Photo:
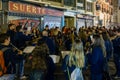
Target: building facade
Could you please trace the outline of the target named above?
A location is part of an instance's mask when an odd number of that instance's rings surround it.
[[[120,0],[118,2],[117,12],[118,10],[117,14],[118,18],[117,19],[118,21],[117,22],[119,25],[120,27]]]
[[[112,20],[113,10],[113,5],[112,0],[97,0],[95,4],[97,5],[95,5],[96,7],[95,13],[96,19],[95,18],[96,23],[95,21],[96,25],[103,26],[107,26],[111,23],[110,22],[114,21]]]
[[[30,19],[29,22],[31,22],[31,18],[31,17],[35,19],[32,20],[35,20],[36,24],[39,23],[40,23],[40,28],[46,26],[44,25],[49,25],[51,27],[59,26],[61,28],[62,26],[75,27],[76,27],[78,31],[80,27],[84,26],[88,27],[89,26],[98,25],[105,26],[109,24],[113,20],[112,18],[112,14],[113,10],[112,1],[110,0],[76,0],[5,0],[5,1],[3,0],[2,3],[5,4],[5,5],[1,6],[4,8],[2,8],[3,12],[7,11],[7,17],[4,13],[5,21],[3,22],[8,22],[13,21],[9,19],[13,19],[14,16],[18,16],[18,15],[27,19]],[[11,2],[13,2],[17,4],[17,7],[19,4],[19,8],[23,9],[23,7],[27,8],[32,7],[32,10],[30,10],[36,12],[31,14],[28,9],[28,12],[23,11],[23,12],[16,11],[18,12],[11,11],[11,6],[9,6],[10,5]],[[37,13],[36,10],[37,8],[38,12],[42,12],[41,13]],[[16,5],[13,5],[14,8],[16,8]],[[4,6],[6,5],[9,5],[7,6]],[[25,6],[29,5],[28,6],[28,7]]]
[[[94,11],[93,7],[94,9],[94,4],[93,0],[41,0],[44,2],[49,2],[51,7],[55,7],[59,9],[60,8],[62,8],[64,13],[64,25],[70,27],[71,27],[75,26],[77,29],[77,31],[80,27],[85,26],[93,26],[94,24]]]

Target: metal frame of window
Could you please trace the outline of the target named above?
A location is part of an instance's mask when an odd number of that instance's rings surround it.
[[[55,2],[62,3],[62,0],[48,0],[46,1],[51,1]]]
[[[64,0],[64,5],[67,6],[75,7],[76,3],[76,1],[74,0]]]
[[[87,4],[85,5],[87,5],[86,9],[88,12],[92,12],[93,10],[93,3],[89,2],[87,2]]]
[[[85,10],[85,0],[77,0],[77,3],[82,4],[83,4],[83,7],[76,5],[77,7],[77,9],[84,10]]]

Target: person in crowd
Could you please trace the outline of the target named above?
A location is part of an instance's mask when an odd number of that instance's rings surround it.
[[[41,36],[40,33],[40,31],[36,28],[38,27],[33,27],[31,31],[34,39],[37,38],[39,38]]]
[[[17,58],[20,58],[22,55],[22,51],[18,50],[20,51],[14,51],[14,50],[10,45],[10,36],[8,34],[4,33],[3,33],[1,34],[0,35],[0,50],[4,49],[4,54],[3,52],[5,63],[6,68],[7,66],[7,70],[6,74],[16,74],[16,68]]]
[[[105,56],[106,56],[105,46],[99,34],[95,34],[97,35],[93,35],[92,43],[93,41],[92,48],[92,52],[89,52],[88,56],[89,54],[89,58],[88,58],[90,62],[91,68],[91,80],[103,80],[103,75],[102,77],[103,71],[104,57]]]
[[[113,44],[114,52],[113,53],[114,61],[116,69],[116,73],[113,75],[115,79],[116,78],[120,78],[120,29],[116,30],[115,33],[116,37],[112,40]]]
[[[71,74],[75,69],[77,67],[81,69],[84,67],[84,60],[85,62],[84,57],[84,53],[83,46],[82,42],[78,39],[76,39],[73,43],[70,54],[65,56],[64,60],[63,58],[62,68],[65,74],[66,80],[70,80]],[[84,77],[79,75],[80,74],[81,74],[80,72],[79,74],[75,74],[80,76],[79,77],[79,79],[82,80],[80,78],[82,78]]]
[[[18,49],[23,50],[26,46],[26,41],[28,41],[32,40],[32,37],[30,35],[26,35],[22,32],[23,30],[22,31],[22,27],[23,26],[20,25],[16,26],[16,33],[14,38],[15,42],[15,45]],[[22,80],[22,78],[26,78],[26,76],[24,76],[24,68],[25,58],[23,54],[23,58],[18,58],[18,61],[16,65],[17,65],[17,71],[16,71],[18,75],[18,78],[19,76]]]
[[[44,30],[48,32],[48,36],[50,36],[50,32],[49,25],[46,25]]]
[[[31,41],[32,40],[32,36],[28,34],[24,34],[23,31],[22,27],[23,26],[20,25],[16,26],[16,33],[14,38],[15,42],[15,46],[19,49],[23,50],[26,46],[26,41]]]
[[[58,55],[59,55],[60,51],[61,40],[60,36],[61,38],[61,34],[60,31],[56,28],[51,31],[52,35],[49,37],[54,41],[55,45],[55,54]]]
[[[112,56],[113,50],[113,45],[111,40],[110,39],[109,35],[106,31],[101,33],[103,34],[102,35],[105,43],[106,51],[106,58],[108,62]]]
[[[42,39],[41,40],[45,41],[45,42],[47,45],[49,49],[50,54],[55,54],[55,45],[54,41],[50,38],[48,36],[48,32],[44,30],[42,33]]]
[[[33,51],[32,56],[32,67],[31,65],[32,69],[31,73],[32,72],[31,74],[33,75],[30,75],[30,80],[41,80],[41,72],[44,73],[43,76],[44,79],[42,80],[54,80],[54,76],[53,73],[54,75],[55,65],[51,57],[49,57],[49,50],[47,45],[44,40],[40,39],[40,41],[39,39],[37,45]]]
[[[84,30],[85,29],[80,28],[78,33],[79,39],[80,37],[83,43],[83,45],[84,47],[87,40],[87,36]]]
[[[15,42],[14,41],[15,31],[16,25],[14,24],[9,24],[8,27],[8,29],[6,33],[9,35],[10,35],[11,43],[14,44]]]

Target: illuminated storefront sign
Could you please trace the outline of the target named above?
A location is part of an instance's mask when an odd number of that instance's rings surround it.
[[[64,12],[64,15],[67,16],[71,16],[75,17],[76,14],[72,12]]]
[[[11,2],[10,0],[9,5],[9,11],[14,12],[27,13],[33,14],[46,15],[60,16],[63,16],[63,12],[55,10],[44,8],[38,7],[31,5],[19,3]]]

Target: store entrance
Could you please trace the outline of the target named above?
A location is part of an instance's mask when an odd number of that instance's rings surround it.
[[[65,16],[65,26],[69,27],[73,27],[75,24],[75,18],[73,17]]]

